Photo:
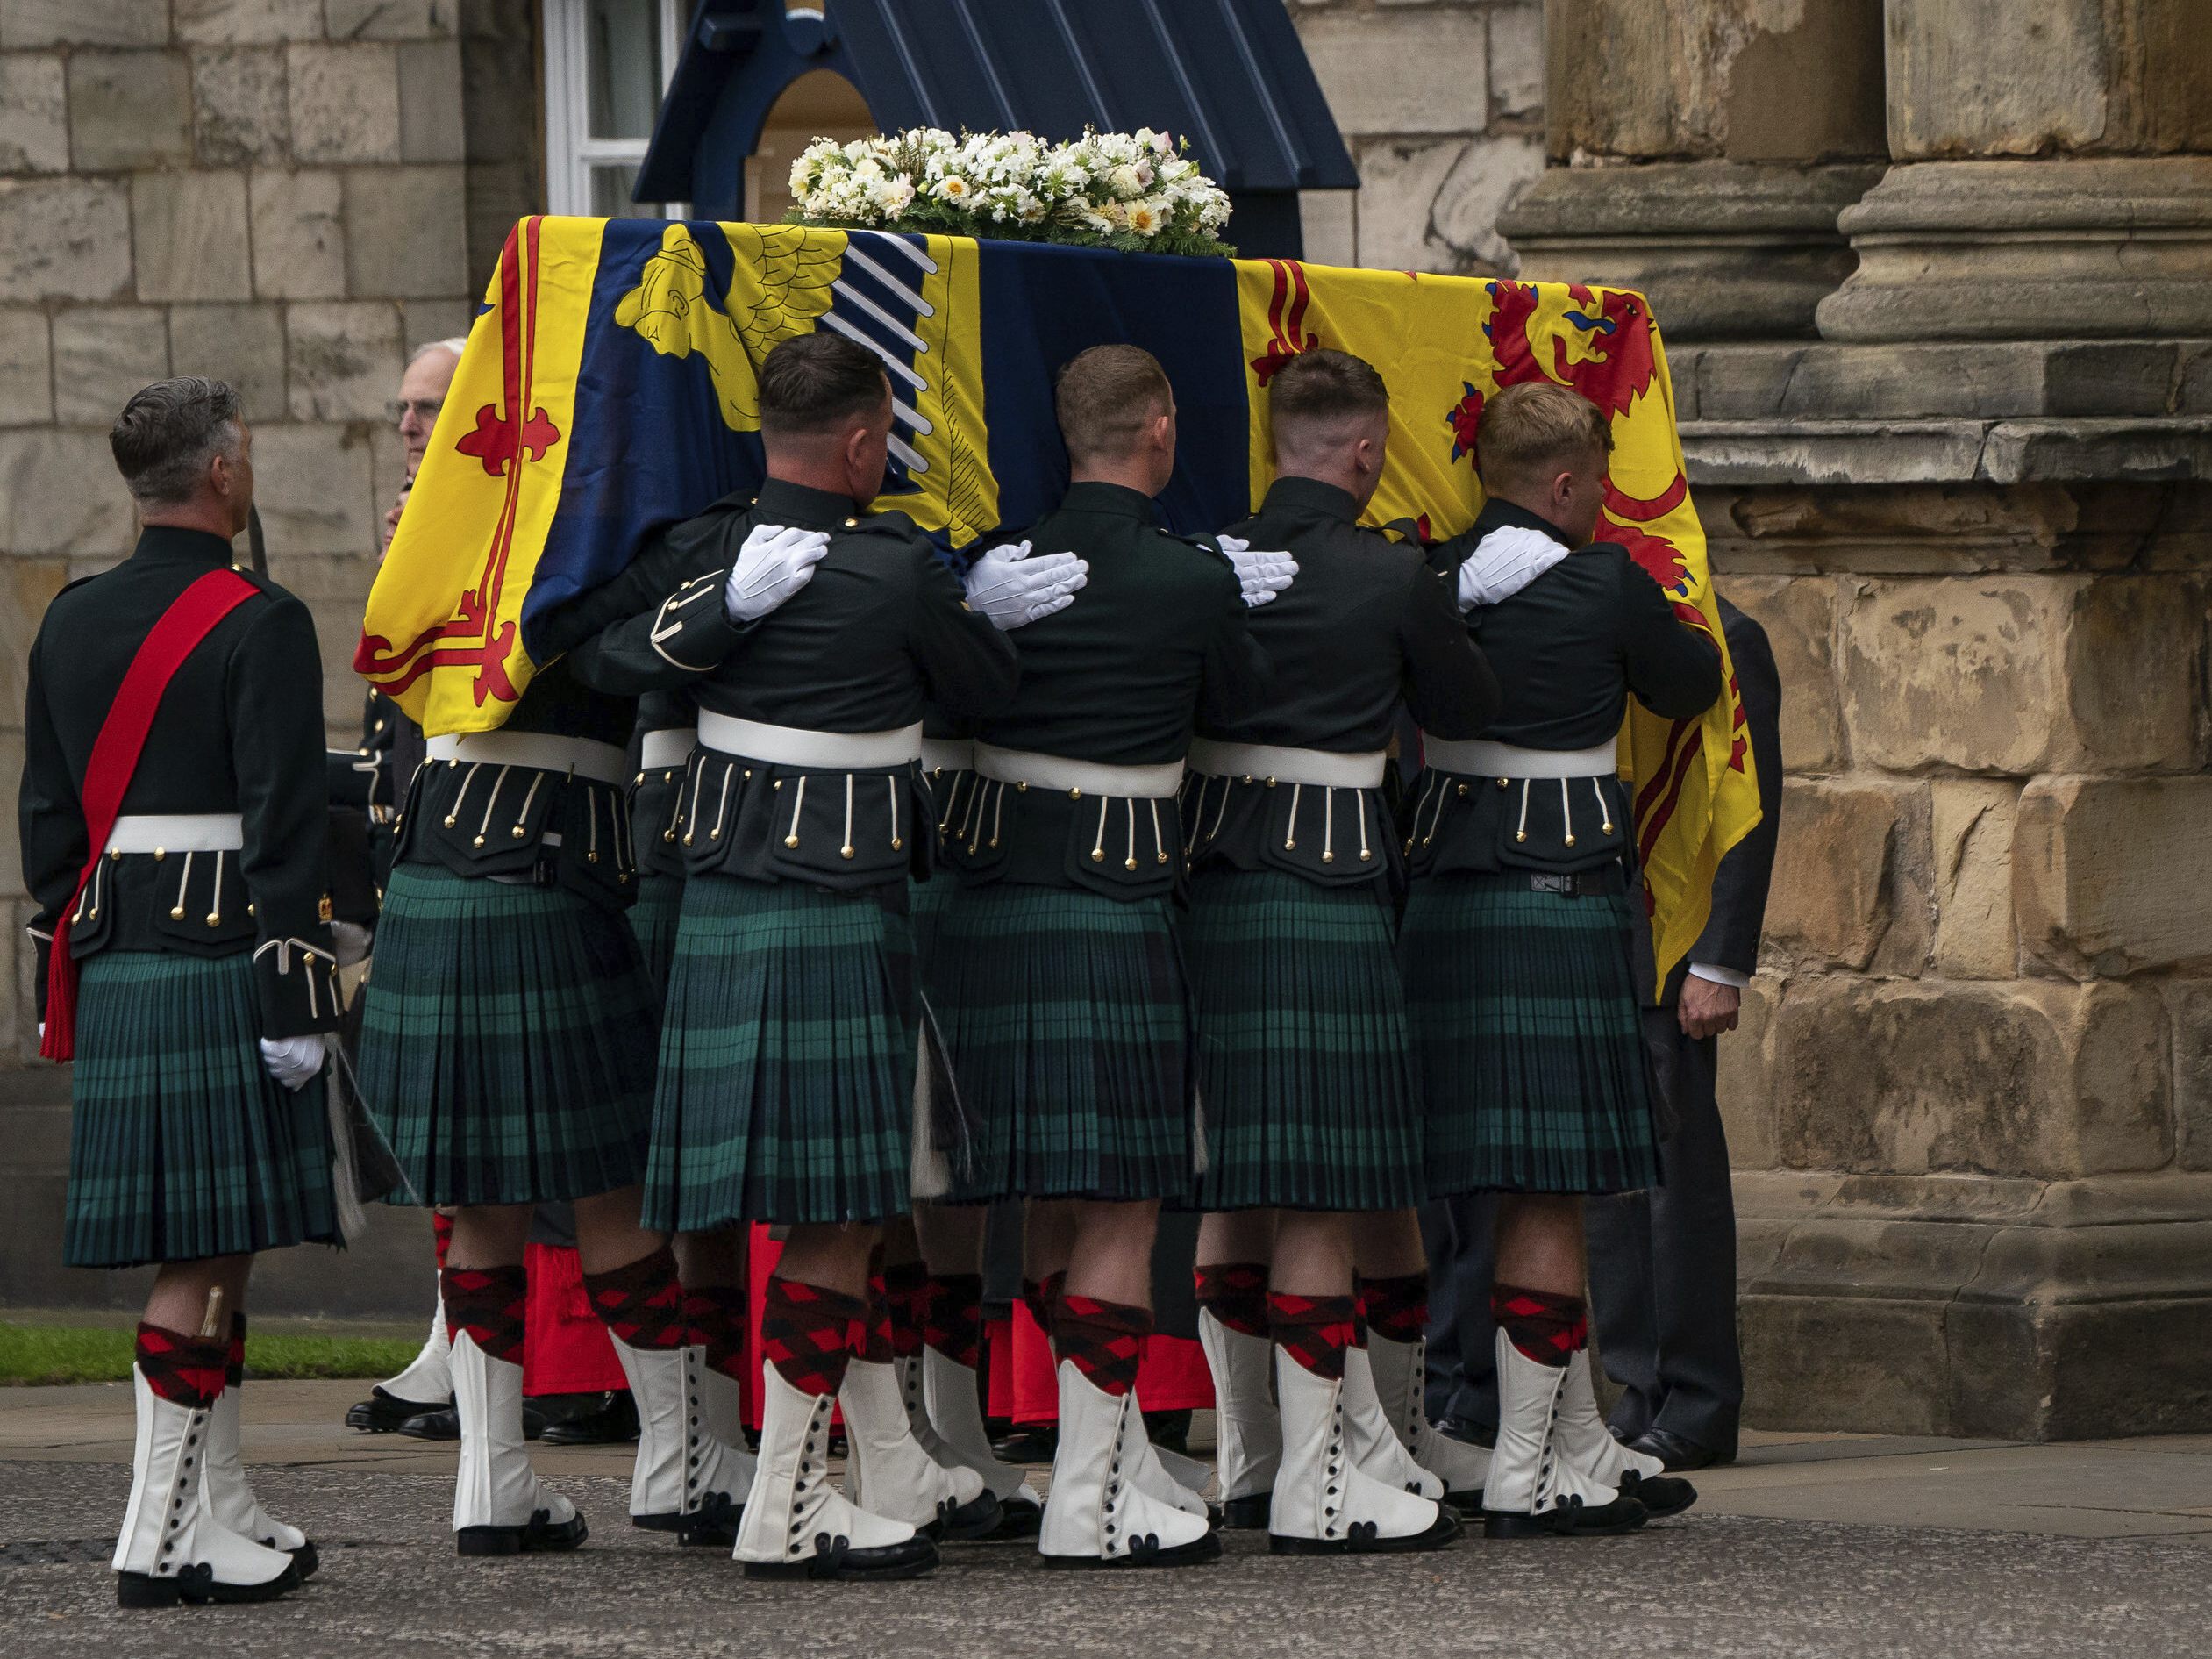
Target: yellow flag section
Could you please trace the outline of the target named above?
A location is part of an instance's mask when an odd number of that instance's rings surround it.
[[[1662,342],[1644,297],[1630,290],[1338,268],[1271,260],[1238,261],[1238,310],[1249,381],[1251,492],[1257,502],[1274,476],[1265,389],[1274,372],[1299,353],[1319,346],[1346,351],[1374,363],[1390,388],[1392,423],[1387,469],[1368,516],[1375,522],[1415,518],[1431,538],[1448,537],[1472,524],[1482,500],[1473,466],[1473,436],[1486,400],[1504,386],[1544,378],[1574,388],[1608,414],[1615,445],[1597,539],[1621,542],[1671,597],[1678,619],[1711,636],[1722,651],[1726,693],[1700,720],[1666,721],[1630,700],[1622,734],[1621,768],[1632,790],[1639,853],[1660,983],[1695,942],[1709,919],[1712,878],[1720,857],[1759,821],[1759,797],[1741,704],[1710,584],[1703,533],[1690,503]]]
[[[760,474],[758,368],[777,342],[821,326],[862,342],[881,360],[895,391],[890,487],[875,506],[899,509],[959,546],[1001,521],[985,420],[977,244],[970,239],[904,237],[788,226],[541,217],[523,220],[510,237],[369,600],[355,668],[433,734],[494,729],[506,719],[537,670],[524,642],[527,618],[617,576],[653,527],[689,517],[731,490],[757,487]]]
[[[410,490],[408,504],[371,592],[354,667],[432,734],[488,729],[499,724],[530,678],[531,666],[520,646],[521,607],[560,498],[563,473],[573,447],[560,441],[574,428],[578,373],[605,220],[532,218],[510,234]]]

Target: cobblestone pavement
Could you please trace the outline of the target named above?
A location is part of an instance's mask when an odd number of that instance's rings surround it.
[[[446,1535],[449,1450],[325,1428],[345,1384],[265,1390],[268,1415],[313,1419],[248,1435],[257,1487],[270,1507],[317,1534],[325,1564],[307,1589],[275,1606],[122,1614],[106,1561],[128,1484],[109,1419],[129,1408],[124,1390],[0,1392],[0,1655],[165,1659],[189,1641],[196,1651],[381,1659],[420,1655],[1034,1655],[1311,1654],[1351,1631],[1360,1654],[1792,1655],[2016,1659],[2201,1655],[2212,1616],[2212,1520],[2201,1477],[2212,1447],[2204,1438],[2038,1448],[1860,1439],[1764,1437],[1739,1468],[1709,1474],[1699,1510],[1626,1539],[1512,1545],[1472,1539],[1439,1555],[1322,1562],[1269,1557],[1261,1538],[1238,1534],[1220,1564],[1178,1572],[1046,1574],[1023,1546],[955,1547],[931,1580],[885,1586],[752,1584],[720,1551],[689,1550],[628,1527],[621,1451],[546,1454],[540,1465],[581,1503],[596,1532],[573,1556],[461,1562]]]
[[[333,1467],[270,1469],[256,1477],[267,1502],[321,1531],[325,1567],[306,1590],[275,1606],[127,1615],[116,1610],[106,1559],[126,1483],[112,1465],[0,1464],[0,1650],[18,1659],[170,1655],[188,1641],[195,1651],[411,1659],[411,1655],[865,1655],[1312,1654],[1323,1632],[1354,1630],[1363,1653],[1641,1653],[1709,1656],[1922,1655],[1955,1659],[2201,1655],[2212,1605],[2203,1549],[2173,1542],[1909,1529],[1695,1514],[1625,1540],[1531,1546],[1466,1542],[1438,1556],[1329,1562],[1272,1558],[1247,1534],[1214,1567],[1172,1572],[1046,1576],[1017,1545],[958,1548],[931,1580],[887,1586],[752,1584],[718,1552],[684,1550],[623,1525],[626,1483],[604,1477],[565,1481],[597,1527],[588,1548],[571,1557],[466,1563],[453,1555],[443,1523],[448,1489],[438,1477]]]

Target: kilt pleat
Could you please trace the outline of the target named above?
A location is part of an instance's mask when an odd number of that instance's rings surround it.
[[[909,918],[913,937],[916,958],[924,987],[934,997],[933,965],[938,928],[956,883],[949,873],[940,873],[925,881],[909,883]]]
[[[329,1123],[322,1078],[293,1094],[268,1076],[259,1057],[260,1013],[253,967],[247,953],[207,958],[157,951],[109,950],[89,956],[82,966],[69,1171],[65,1209],[64,1260],[72,1267],[118,1268],[267,1250],[309,1241],[337,1242]]]
[[[643,1173],[651,1110],[657,1003],[629,925],[622,916],[559,888],[504,883],[409,862],[396,868],[388,883],[365,1005],[358,1074],[363,1098],[382,1127],[405,1177],[395,1198],[416,1204],[514,1204],[589,1197],[636,1183]]]
[[[820,1225],[884,1219],[907,1212],[919,1022],[909,921],[867,893],[845,894],[798,883],[765,883],[703,875],[686,883],[661,1036],[645,1220],[653,1229],[703,1230],[738,1220]]]
[[[683,877],[643,871],[639,876],[637,897],[627,916],[657,1002],[665,996],[674,949],[684,886]]]
[[[1165,898],[1123,902],[1083,890],[1005,883],[955,889],[938,926],[931,969],[933,994],[963,1101],[974,1125],[974,1159],[950,1194],[958,1202],[1010,1197],[1182,1199],[1193,1178],[1195,1130],[1189,1086],[1190,1006]]]
[[[1285,872],[1216,869],[1196,876],[1181,933],[1197,1010],[1197,1070],[1210,1157],[1196,1187],[1196,1206],[1208,1211],[1262,1206],[1371,1212],[1411,1206],[1423,1198],[1421,1098],[1388,907],[1375,886],[1324,888]]]
[[[1431,1198],[1488,1190],[1602,1194],[1645,1188],[1657,1180],[1658,1156],[1652,1102],[1630,969],[1630,898],[1623,895],[1574,897],[1531,890],[1525,876],[1456,875],[1417,880],[1409,898],[1398,943],[1427,1108],[1427,1186]]]

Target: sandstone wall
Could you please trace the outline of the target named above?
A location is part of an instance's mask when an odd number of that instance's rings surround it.
[[[274,576],[310,604],[321,634],[326,712],[334,736],[353,741],[363,693],[349,666],[383,512],[400,483],[401,447],[385,413],[407,353],[421,341],[464,333],[509,223],[539,195],[533,0],[0,0],[0,783],[11,826],[22,751],[23,661],[46,604],[62,583],[114,563],[134,541],[133,513],[108,454],[105,431],[131,392],[166,374],[205,373],[237,385],[254,434],[258,495]],[[0,1301],[55,1249],[68,1098],[63,1076],[37,1061],[19,851],[11,826],[0,852],[0,1067],[28,1067],[0,1083],[0,1130],[34,1200],[0,1218]]]
[[[1357,192],[1311,192],[1306,197],[1306,255],[1316,262],[1450,273],[1512,274],[1519,261],[1495,228],[1498,213],[1544,167],[1542,0],[1285,0],[1361,176]]]

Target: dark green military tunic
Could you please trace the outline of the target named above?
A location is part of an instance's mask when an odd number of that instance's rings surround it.
[[[711,747],[703,730],[674,817],[685,883],[663,1026],[646,1211],[647,1226],[692,1231],[745,1219],[792,1224],[882,1220],[910,1208],[921,1012],[905,900],[909,877],[927,875],[933,847],[930,796],[916,763],[862,768],[774,762]],[[958,718],[1003,704],[1014,690],[1017,664],[1004,636],[966,605],[960,584],[904,515],[863,516],[844,497],[772,479],[755,500],[728,499],[668,533],[616,584],[583,602],[595,615],[617,604],[631,614],[576,647],[569,666],[597,685],[631,692],[684,687],[703,713],[822,733],[881,733],[920,723],[929,701]],[[757,623],[731,622],[723,589],[749,531],[762,524],[830,531],[831,546],[804,589]],[[949,1119],[930,1124],[925,1150],[955,1151]]]
[[[258,590],[215,626],[170,680],[121,807],[125,815],[237,815],[243,845],[232,851],[113,853],[101,859],[70,923],[70,953],[81,962],[65,1258],[71,1266],[118,1267],[223,1255],[337,1237],[323,1082],[290,1093],[266,1076],[257,1040],[335,1029],[338,1023],[325,881],[326,790],[319,659],[306,606],[262,576],[240,572]],[[196,579],[231,564],[230,543],[200,530],[149,526],[121,565],[66,587],[49,607],[30,654],[19,817],[25,882],[35,903],[36,982],[43,1019],[49,944],[90,850],[80,792],[95,742],[131,663],[157,619]]]
[[[992,782],[969,792],[948,834],[946,856],[960,882],[939,927],[936,979],[944,994],[946,1035],[965,1101],[981,1124],[976,1166],[957,1197],[1178,1198],[1188,1193],[1198,1146],[1188,997],[1169,916],[1183,873],[1183,835],[1175,802]],[[986,712],[974,729],[984,745],[1123,767],[1181,762],[1200,718],[1230,722],[1260,706],[1273,685],[1266,658],[1252,640],[1235,572],[1217,547],[1167,534],[1141,493],[1109,483],[1075,483],[1059,509],[1025,533],[1038,555],[1073,550],[1089,562],[1088,582],[1070,607],[1017,631],[1022,685],[1010,704]]]
[[[1184,789],[1193,876],[1184,939],[1198,1007],[1199,1087],[1206,1105],[1211,1155],[1196,1198],[1208,1210],[1260,1206],[1365,1210],[1407,1207],[1422,1198],[1422,1105],[1393,938],[1402,862],[1395,828],[1381,788],[1318,787],[1242,769],[1219,776],[1195,774]],[[1417,548],[1358,525],[1359,504],[1344,490],[1310,478],[1284,477],[1273,483],[1258,515],[1229,529],[1257,548],[1290,552],[1300,566],[1292,587],[1250,615],[1250,629],[1276,669],[1279,695],[1240,719],[1202,721],[1199,736],[1219,742],[1352,755],[1382,752],[1402,702],[1431,733],[1472,738],[1498,712],[1498,688],[1444,585]]]
[[[1407,822],[1414,879],[1399,942],[1429,1106],[1431,1194],[1442,1197],[1488,1189],[1587,1193],[1638,1190],[1657,1178],[1656,1143],[1630,958],[1634,890],[1631,805],[1617,776],[1469,776],[1431,767],[1414,792]],[[1718,650],[1709,638],[1678,621],[1667,597],[1621,546],[1600,542],[1578,548],[1512,597],[1473,611],[1467,623],[1507,690],[1504,708],[1481,735],[1523,749],[1577,752],[1616,738],[1630,694],[1664,717],[1696,719],[1722,692]],[[1448,581],[1486,533],[1510,526],[1559,534],[1530,511],[1493,501],[1468,533],[1435,555]]]

